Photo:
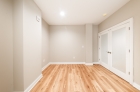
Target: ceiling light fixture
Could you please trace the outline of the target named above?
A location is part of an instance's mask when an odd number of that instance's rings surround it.
[[[104,17],[108,14],[106,13],[104,13],[103,16]]]
[[[61,16],[65,16],[65,12],[61,11],[60,14]]]

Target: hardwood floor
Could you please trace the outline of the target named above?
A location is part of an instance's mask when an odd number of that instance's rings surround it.
[[[43,71],[43,77],[31,91],[32,92],[140,92],[140,91],[136,89],[128,83],[122,79],[106,69],[100,65],[87,66],[85,65],[79,64],[77,65],[51,65]]]

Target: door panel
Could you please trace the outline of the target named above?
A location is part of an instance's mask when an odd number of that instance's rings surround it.
[[[107,51],[108,53],[108,34],[104,34],[102,35],[101,36],[101,61],[106,64],[108,64],[108,56]]]
[[[108,45],[111,45],[111,49],[109,50],[113,53],[110,55],[111,61],[110,59],[111,65],[110,67],[112,72],[113,72],[124,79],[128,81],[129,81],[129,76],[130,76],[128,72],[129,70],[129,54],[128,56],[129,52],[129,30],[128,23],[125,24],[120,26],[119,26],[115,28],[112,28],[110,32],[111,37],[110,38],[110,44]]]
[[[122,27],[122,28],[116,30],[112,32],[112,67],[113,67],[124,73],[126,73],[126,27]]]
[[[129,44],[130,46],[129,39],[130,41],[129,36],[130,33],[129,28],[129,23],[125,23],[125,24],[115,27],[114,27],[103,32],[99,34],[100,38],[99,43],[100,48],[101,48],[99,52],[99,55],[101,60],[101,64],[108,69],[117,75],[129,82],[130,77],[129,72],[130,71],[129,68],[130,67],[129,64],[130,63],[129,60],[129,47],[130,49]]]

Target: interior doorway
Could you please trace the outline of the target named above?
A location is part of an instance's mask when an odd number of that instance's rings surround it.
[[[101,64],[101,65],[105,67],[111,71],[125,80],[132,84],[133,82],[133,18],[131,18],[121,23],[106,30],[99,33],[99,61]]]

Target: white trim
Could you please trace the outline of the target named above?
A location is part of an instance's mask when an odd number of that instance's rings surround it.
[[[95,64],[100,64],[100,62],[93,62],[93,66]]]
[[[128,82],[130,82],[130,76],[118,70],[113,67],[111,67],[110,70],[111,71],[115,74],[117,75]]]
[[[132,86],[133,84],[133,18],[131,18],[127,20],[118,24],[107,29],[103,31],[98,33],[98,35],[100,38],[98,40],[98,45],[99,43],[98,47],[99,48],[100,48],[100,49],[99,49],[98,49],[99,55],[98,56],[100,60],[99,60],[101,63],[100,51],[101,48],[100,47],[101,47],[100,44],[100,39],[101,37],[99,36],[106,33],[110,30],[116,28],[119,26],[129,23],[130,25],[129,24],[130,30],[130,35],[131,33],[130,38],[130,49],[129,47],[130,51],[130,61],[129,66],[130,64],[129,69],[128,73],[129,71],[130,73],[129,82]],[[108,69],[111,70],[110,67],[112,66],[109,65]],[[100,64],[104,66],[102,63]],[[106,66],[106,68],[107,68],[107,67]]]
[[[50,64],[85,64],[85,62],[50,62]]]
[[[98,32],[99,36],[105,34],[106,34],[110,31],[108,30],[112,30],[110,29],[111,28],[107,29],[99,33]]]
[[[42,74],[30,85],[24,92],[30,92],[33,87],[37,84],[39,80],[43,77]]]
[[[129,25],[127,25],[131,23],[129,22],[126,23],[121,25],[113,28],[110,30],[110,35],[112,36],[108,39],[112,39],[110,41],[109,47],[110,45],[110,50],[108,51],[112,52],[113,50],[113,44],[112,43],[113,39],[112,41],[113,37],[112,34],[113,36],[113,32],[115,32],[122,28],[125,28],[125,30],[124,30],[126,34],[126,43],[125,41],[126,47],[125,46],[126,52],[125,50],[126,55],[125,59],[126,61],[125,66],[126,64],[125,71],[126,72],[121,72],[123,71],[116,69],[118,68],[113,67],[113,63],[112,58],[113,60],[112,54],[110,54],[110,62],[111,60],[110,65],[110,70],[115,73],[115,74],[119,76],[125,80],[129,82],[130,82],[130,74],[129,76],[130,69],[129,71],[130,67],[129,69],[130,62],[129,55],[130,55],[129,50],[130,49],[129,46],[130,45],[129,40],[130,36],[129,38]]]
[[[51,63],[49,63],[45,65],[42,69],[43,72],[50,64]]]
[[[98,33],[99,34],[101,34],[110,30],[116,27],[120,26],[129,22],[130,23],[131,23],[130,27],[132,27],[131,29],[133,29],[133,23],[133,18],[129,18],[131,19],[128,19],[124,21],[113,26],[105,30]]]
[[[85,65],[93,65],[93,63],[85,63]]]
[[[138,84],[134,82],[133,85],[133,86],[139,90],[140,90],[140,85],[138,85]]]
[[[51,64],[80,64],[91,65],[96,64],[100,64],[100,62],[93,62],[89,63],[83,62],[49,62],[49,66]],[[46,64],[46,66],[47,66],[47,65]]]
[[[111,71],[110,68],[111,67],[107,64],[101,61],[101,65],[107,69]]]
[[[101,45],[100,47],[101,43],[100,44],[101,40],[100,37],[101,39],[100,33],[98,33],[98,63],[99,61],[101,65],[101,57],[100,53],[101,47],[100,49]]]
[[[100,62],[93,62],[89,63],[85,62],[49,62],[49,66],[51,64],[80,64],[91,65],[96,64],[100,64]],[[47,66],[47,65],[46,64],[46,66]]]
[[[130,35],[131,33],[130,38],[130,81],[131,85],[132,85],[134,81],[133,80],[133,54],[134,56],[133,49],[133,43],[134,45],[133,40],[134,40],[133,37],[133,18],[131,18],[130,20],[129,18],[130,24]]]

